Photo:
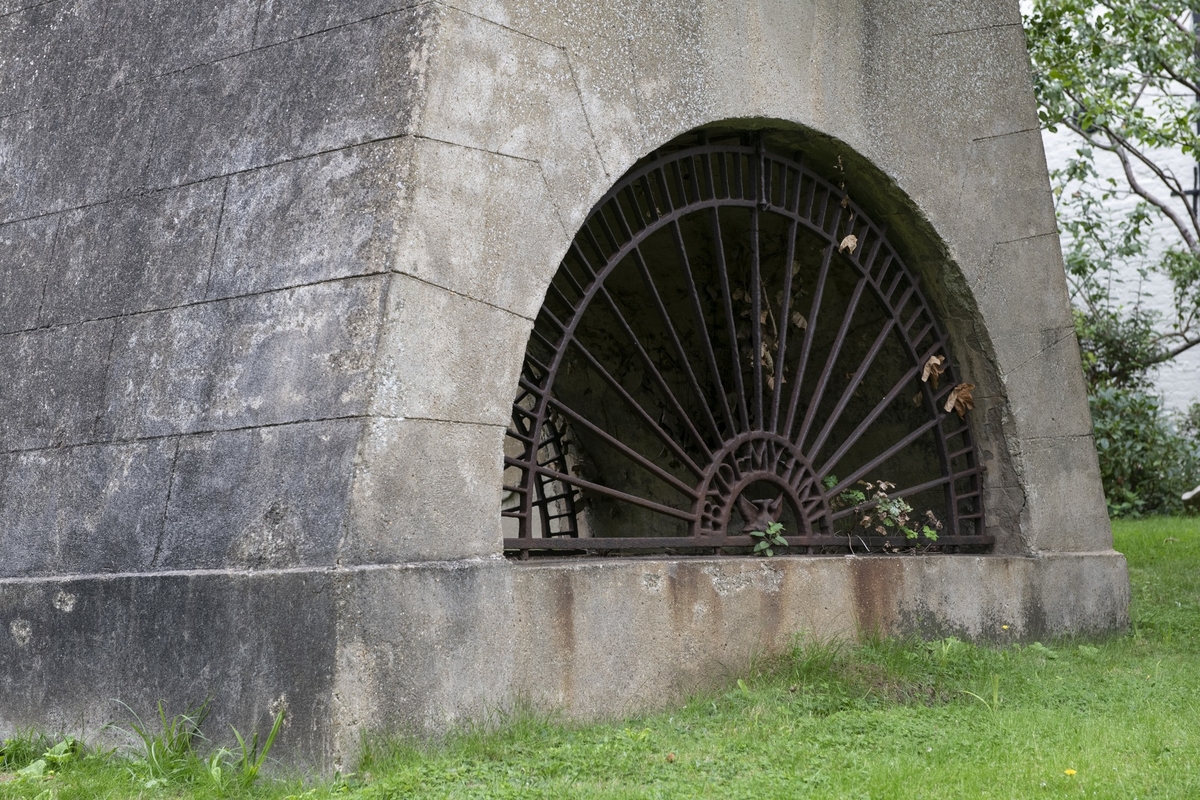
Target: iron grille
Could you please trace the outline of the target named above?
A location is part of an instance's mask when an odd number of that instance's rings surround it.
[[[911,273],[889,244],[885,234],[837,184],[821,177],[795,158],[771,152],[758,135],[657,154],[632,170],[599,202],[575,238],[551,283],[528,344],[506,445],[503,517],[515,521],[517,535],[504,538],[505,550],[520,552],[739,552],[753,544],[749,532],[779,520],[792,552],[822,553],[911,548],[914,541],[894,530],[870,525],[872,495],[856,503],[852,493],[863,482],[896,484],[890,494],[943,526],[935,542],[923,539],[922,550],[981,551],[993,543],[983,528],[980,468],[968,422],[943,407],[957,381],[948,343]],[[942,380],[921,380],[931,355],[947,360]]]

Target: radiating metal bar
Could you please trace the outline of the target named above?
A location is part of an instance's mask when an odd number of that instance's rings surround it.
[[[825,249],[815,289],[798,365],[793,377],[792,391],[782,433],[783,437],[791,440],[791,433],[798,407],[801,391],[819,315],[825,284],[835,245],[831,242]]]
[[[612,447],[641,467],[694,501],[700,495],[694,486],[689,486],[604,430],[565,404],[551,398],[549,403],[561,413],[593,434],[602,438]]]
[[[714,383],[720,410],[724,417],[728,431],[733,432],[737,427],[725,393],[724,382],[718,369],[716,355],[708,329],[708,324],[701,305],[701,299],[695,283],[687,250],[678,219],[674,219],[672,225],[672,229],[677,249],[681,258],[690,301],[698,333],[702,343],[705,362]]]
[[[912,431],[896,443],[856,470],[838,483],[827,493],[826,497],[833,497],[840,493],[871,471],[908,446],[922,435],[930,431],[938,423],[938,419],[931,419]]]
[[[884,397],[846,438],[835,452],[827,461],[818,468],[818,472],[823,475],[827,474],[870,428],[887,407],[892,403],[907,384],[914,379],[919,371],[916,367],[912,367],[898,380]]]
[[[670,342],[683,369],[689,387],[700,405],[714,441],[719,442],[722,438],[715,418],[697,379],[694,369],[672,321],[640,249],[635,247],[633,251],[636,264],[654,303]]]
[[[873,343],[849,382],[808,451],[814,456],[820,452],[821,448],[844,412],[851,398],[860,385],[867,371],[874,361],[895,324],[895,319],[889,319]]]
[[[578,340],[572,340],[571,344],[575,347],[606,384],[624,400],[629,407],[669,450],[691,471],[698,476],[703,476],[704,472],[683,449],[641,406],[594,356]]]
[[[761,430],[764,426],[762,336],[762,321],[763,307],[759,233],[759,211],[756,207],[751,210],[750,234],[751,268],[750,282],[751,306],[750,330],[754,417],[754,428]]]
[[[620,311],[616,302],[604,288],[599,293],[603,298],[646,369],[651,375],[663,397],[668,403],[680,422],[690,435],[692,439],[706,457],[711,455],[710,445],[703,438],[662,374],[628,322]]]
[[[768,429],[772,432],[777,432],[785,377],[788,333],[791,326],[791,301],[797,228],[797,222],[793,219],[789,225],[785,256],[782,295],[780,309],[777,352],[775,358],[775,372],[770,419]],[[797,193],[799,189],[799,181],[797,181]]]
[[[742,432],[750,429],[750,425],[737,343],[735,318],[732,303],[732,293],[726,262],[718,212],[715,207],[711,209],[710,222],[714,243],[713,247],[720,283],[720,289],[725,310],[727,334],[730,340],[733,382],[738,401],[737,405],[742,425],[736,432]]]
[[[689,511],[682,511],[660,503],[627,493],[562,472],[544,467],[530,467],[538,474],[559,482],[577,486],[603,496],[609,497],[668,516],[690,522],[694,519],[694,515]]]
[[[859,301],[867,284],[866,276],[862,276],[858,281],[843,315],[843,319],[826,359],[825,367],[821,372],[799,431],[794,440],[799,448],[804,452],[804,441],[814,419],[828,384],[829,379],[835,367]]]

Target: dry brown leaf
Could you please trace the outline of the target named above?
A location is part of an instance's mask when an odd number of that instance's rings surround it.
[[[940,376],[947,369],[944,365],[946,359],[942,356],[934,355],[929,358],[924,367],[921,380],[927,382],[932,379],[933,388],[937,390]]]
[[[774,372],[774,360],[770,349],[765,342],[760,349],[760,361],[768,371]]]
[[[791,321],[794,326],[801,330],[807,329],[807,321],[803,315],[799,312],[793,312],[791,316]]]
[[[841,200],[841,206],[843,209],[848,208],[850,201],[848,195],[844,194]]]
[[[953,410],[958,413],[960,419],[964,417],[967,410],[972,410],[974,407],[972,391],[975,387],[973,384],[966,383],[962,383],[957,385],[953,388],[948,396],[943,410],[948,413]]]
[[[922,396],[920,392],[913,395],[912,399],[913,405],[919,407],[922,403]]]
[[[839,252],[848,251],[853,255],[858,243],[857,236],[850,234],[843,238],[838,248]]]

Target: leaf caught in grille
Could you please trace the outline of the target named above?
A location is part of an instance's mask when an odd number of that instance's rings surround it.
[[[925,364],[922,374],[922,382],[932,381],[933,389],[937,389],[940,377],[945,370],[945,359],[943,356],[935,355],[929,358]]]
[[[952,411],[956,411],[960,419],[964,417],[967,410],[974,410],[974,405],[972,391],[975,388],[974,384],[966,383],[960,383],[953,388],[948,396],[943,410],[948,413]]]

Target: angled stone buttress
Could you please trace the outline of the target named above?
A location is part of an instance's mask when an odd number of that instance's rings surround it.
[[[801,633],[850,636],[860,631],[949,633],[981,639],[1115,631],[1126,626],[1127,578],[1105,514],[1016,0],[924,3],[828,0],[687,1],[645,8],[634,2],[220,0],[209,3],[13,1],[0,22],[0,293],[0,733],[30,724],[89,734],[133,709],[145,717],[160,698],[174,714],[213,696],[213,728],[265,729],[275,711],[288,714],[278,751],[293,761],[328,767],[353,756],[361,732],[382,728],[434,733],[525,700],[583,716],[617,713],[675,699]],[[504,555],[500,511],[505,435],[529,334],[559,263],[596,202],[640,159],[683,136],[707,130],[770,132],[828,175],[839,157],[862,184],[857,196],[919,277],[976,392],[969,423],[980,454],[991,552],[977,555],[585,558],[515,560]]]

